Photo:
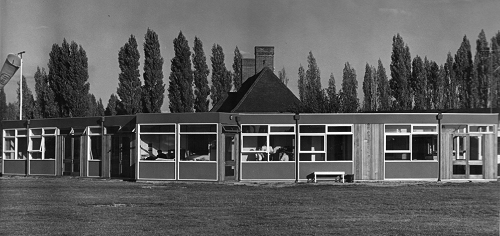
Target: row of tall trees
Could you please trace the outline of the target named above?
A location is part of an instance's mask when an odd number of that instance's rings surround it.
[[[340,91],[336,91],[334,75],[330,74],[328,88],[322,89],[319,69],[311,51],[307,57],[308,67],[306,72],[301,64],[298,71],[298,83],[299,95],[302,105],[296,111],[317,113],[324,112],[356,112],[414,110],[436,110],[482,108],[500,107],[500,30],[491,40],[490,46],[482,29],[476,41],[476,55],[472,57],[471,45],[466,35],[454,57],[449,52],[445,63],[441,65],[434,61],[419,56],[411,57],[409,46],[405,44],[403,38],[398,34],[393,37],[390,71],[390,80],[380,58],[376,67],[367,63],[362,84],[363,100],[360,104],[357,94],[358,83],[356,77],[356,72],[347,61],[344,66]]]
[[[390,70],[391,76],[389,83],[389,92],[390,96],[388,102],[386,95],[381,92],[387,89],[379,89],[380,85],[384,88],[386,80],[376,77],[381,76],[374,67],[367,64],[363,84],[364,97],[362,111],[413,110],[430,110],[484,108],[499,107],[500,103],[498,98],[500,94],[500,53],[499,49],[500,39],[500,31],[492,38],[489,46],[483,29],[478,35],[474,59],[472,55],[471,43],[465,35],[461,44],[454,56],[449,52],[446,61],[441,65],[425,57],[416,56],[412,59],[408,45],[404,44],[403,38],[398,34],[393,37],[393,41]],[[387,102],[388,106],[379,106]],[[379,60],[379,70],[381,65]]]
[[[233,68],[234,72],[229,71],[225,65],[223,48],[215,43],[212,48],[211,63],[212,69],[211,80],[212,84],[210,88],[208,81],[209,71],[202,41],[195,36],[192,54],[188,41],[181,31],[173,41],[174,51],[174,56],[171,60],[171,65],[168,88],[169,108],[171,113],[186,112],[208,112],[211,100],[213,105],[222,99],[224,95],[232,89],[234,83],[235,90],[241,86],[241,54],[236,46]],[[163,75],[161,70],[163,62],[160,53],[160,48],[157,34],[148,28],[144,45],[145,56],[144,75],[143,73],[144,86],[139,77],[139,61],[140,57],[137,47],[137,43],[133,34],[127,43],[120,49],[119,62],[121,72],[119,76],[119,86],[117,90],[118,97],[112,93],[106,111],[106,115],[125,114],[134,114],[139,112],[150,113],[160,113],[166,87],[163,83]]]
[[[298,83],[299,95],[302,105],[295,110],[301,112],[344,112],[449,109],[500,107],[500,31],[488,42],[485,33],[481,31],[476,42],[476,48],[474,58],[469,40],[465,35],[455,55],[448,53],[446,62],[441,65],[425,57],[416,56],[412,58],[409,47],[398,33],[393,38],[389,80],[380,58],[376,67],[366,63],[362,87],[364,96],[361,104],[357,95],[358,83],[355,70],[347,61],[344,65],[341,86],[337,92],[335,77],[331,74],[326,88],[322,89],[320,70],[311,51],[307,58],[307,70],[301,64],[298,71]],[[49,55],[48,70],[38,67],[35,76],[35,95],[29,88],[23,79],[23,119],[62,117],[74,117],[145,113],[159,113],[163,104],[165,89],[162,70],[163,64],[158,36],[153,30],[148,29],[144,39],[144,68],[141,82],[139,67],[140,63],[140,55],[137,42],[133,34],[119,51],[118,58],[120,72],[118,76],[118,89],[109,98],[107,108],[103,107],[102,100],[89,93],[90,85],[88,81],[88,61],[86,53],[82,46],[74,42],[68,43],[65,38],[61,45],[54,44]],[[227,69],[224,62],[224,53],[221,45],[213,44],[210,58],[212,70],[209,70],[201,39],[195,37],[192,54],[188,41],[181,32],[173,42],[175,55],[171,60],[171,67],[168,90],[170,112],[207,112],[211,101],[213,106],[223,98],[226,93],[241,88],[241,62],[242,56],[237,46],[234,51],[233,72]],[[5,92],[0,90],[0,119],[19,119],[18,103],[6,103]],[[286,85],[289,80],[284,68],[278,72],[279,79]],[[207,83],[211,71],[211,86]],[[18,101],[21,96],[18,89]]]

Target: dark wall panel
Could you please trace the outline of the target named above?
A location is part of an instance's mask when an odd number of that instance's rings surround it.
[[[138,179],[155,179],[174,180],[175,178],[175,162],[157,162],[151,161],[153,162],[140,162],[139,165],[139,175]]]
[[[97,177],[101,176],[102,171],[101,170],[102,164],[101,166],[101,161],[89,161],[89,167],[88,172],[90,177]]]
[[[4,173],[2,174],[20,174],[25,175],[26,173],[25,167],[26,163],[26,160],[4,160]]]
[[[295,179],[295,162],[246,162],[242,164],[241,172],[242,174],[242,180],[282,180],[291,179],[291,180]]]
[[[30,163],[30,174],[33,175],[55,175],[55,160],[31,160]]]
[[[434,162],[385,162],[385,179],[406,179],[406,178],[410,179],[433,178],[437,178],[438,172],[438,161]]]
[[[179,180],[217,180],[217,163],[213,162],[179,162]]]

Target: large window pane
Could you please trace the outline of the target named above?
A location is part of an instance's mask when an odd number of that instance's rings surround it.
[[[385,156],[385,160],[410,160],[411,154],[409,153],[386,153]]]
[[[328,132],[350,132],[352,131],[351,126],[332,126],[328,127]]]
[[[270,151],[269,149],[270,156],[269,160],[272,161],[291,161],[294,159],[293,157],[295,137],[294,135],[271,135],[270,138]]]
[[[242,153],[242,160],[245,161],[267,161],[268,159],[268,154],[264,152],[249,152],[245,153],[246,152]]]
[[[483,166],[481,165],[471,165],[469,166],[470,174],[471,175],[480,175],[484,174],[482,172]]]
[[[27,149],[28,151],[27,144],[27,138],[25,137],[21,137],[19,138],[18,139],[18,151],[17,149],[18,155],[18,159],[23,159],[27,158]]]
[[[102,145],[101,136],[90,136],[91,148],[91,156],[90,154],[91,159],[96,160],[100,160],[102,155]]]
[[[5,130],[5,136],[15,136],[15,130]]]
[[[181,160],[192,161],[216,161],[217,141],[216,142],[217,136],[216,134],[184,134],[180,136],[180,150]]]
[[[147,133],[158,133],[162,132],[166,133],[168,132],[172,133],[175,132],[175,126],[173,125],[141,125],[140,128],[141,134],[142,132]]]
[[[437,132],[437,126],[414,126],[413,128],[413,132],[418,132],[416,133],[421,132],[419,133],[426,132]]]
[[[417,160],[437,160],[437,135],[414,135],[412,139],[412,159]]]
[[[4,150],[10,150],[14,151],[15,149],[15,138],[5,138],[5,145]]]
[[[5,159],[15,159],[15,153],[13,152],[5,152],[4,155]]]
[[[268,126],[266,125],[244,125],[242,128],[242,132],[245,133],[267,133],[268,131]]]
[[[325,154],[323,153],[313,153],[315,154],[309,153],[301,153],[300,156],[300,161],[324,161],[325,159]]]
[[[385,132],[388,133],[409,133],[411,130],[411,125],[386,125],[385,128]]]
[[[479,137],[475,136],[470,136],[470,157],[469,155],[470,160],[482,160],[482,150],[484,150],[483,139]]]
[[[267,149],[267,137],[265,136],[244,136],[243,139],[243,150],[241,151],[263,151]]]
[[[300,133],[325,133],[325,126],[323,125],[301,125],[299,129]]]
[[[303,151],[324,151],[324,136],[302,136],[300,140],[300,150]]]
[[[181,125],[180,127],[180,131],[183,132],[217,132],[216,125],[208,124],[193,124],[189,125]]]
[[[42,138],[40,137],[36,137],[38,138],[31,138],[31,146],[30,150],[35,151],[41,151],[41,146]]]
[[[55,157],[56,137],[45,137],[45,159],[55,159]]]
[[[294,130],[294,126],[271,126],[271,132],[290,132],[288,133],[292,132],[293,134]]]
[[[335,161],[352,160],[352,135],[328,135],[327,138],[327,160],[330,161]]]
[[[169,159],[173,160],[175,156],[175,134],[141,134],[140,136],[141,142],[140,146],[141,150],[141,159],[156,160]],[[160,149],[163,154],[158,156]],[[165,156],[162,155],[165,154]]]
[[[453,174],[456,175],[465,175],[466,173],[466,166],[464,165],[453,165]]]
[[[409,136],[405,136],[407,135],[403,136],[387,136],[386,139],[386,150],[409,150]]]

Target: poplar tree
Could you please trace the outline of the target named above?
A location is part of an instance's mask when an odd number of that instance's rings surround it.
[[[117,90],[117,94],[121,101],[122,107],[124,114],[134,114],[138,113],[142,111],[141,100],[141,85],[139,68],[140,64],[140,56],[137,42],[134,36],[135,35],[131,35],[127,43],[122,47],[120,49],[118,56],[119,67],[121,71],[118,78],[119,81]]]
[[[0,92],[0,121],[3,120],[5,120],[6,116],[6,113],[5,115],[7,108],[6,95],[3,87],[2,89],[1,87]],[[1,141],[0,144],[2,143]]]
[[[336,89],[335,79],[333,73],[331,73],[328,83],[328,87],[326,92],[327,96],[328,106],[327,112],[335,113],[339,112],[339,108],[340,104],[339,103],[339,98]]]
[[[475,102],[477,99],[477,84],[473,79],[473,64],[472,60],[471,47],[469,41],[465,35],[460,47],[455,55],[454,68],[455,73],[458,84],[458,95],[460,103],[459,108],[467,109],[468,108],[475,108]]]
[[[425,100],[426,102],[426,84],[427,84],[425,68],[424,67],[424,63],[421,58],[418,54],[412,61],[412,75],[410,78],[410,86],[412,91],[414,104],[413,110],[426,110]]]
[[[230,73],[226,68],[224,58],[223,48],[219,45],[214,44],[212,48],[212,54],[211,58],[212,68],[212,75],[211,97],[213,106],[219,102],[231,89],[231,77]]]
[[[209,70],[206,61],[206,57],[203,48],[202,42],[199,38],[195,37],[194,46],[193,48],[194,52],[193,56],[194,76],[195,91],[194,89],[195,96],[194,109],[197,112],[207,112],[209,107],[209,102],[208,98],[210,93],[210,88],[208,84],[208,80]]]
[[[393,37],[393,42],[390,68],[391,72],[391,79],[389,83],[391,88],[392,94],[395,100],[393,105],[396,110],[410,110],[412,105],[410,88],[408,82],[408,81],[411,76],[411,57],[410,52],[408,46],[404,44],[403,38],[398,34]]]
[[[19,104],[17,103],[8,103],[6,110],[4,114],[4,120],[15,120],[19,119]]]
[[[439,88],[440,82],[440,69],[436,62],[429,60],[425,56],[424,61],[424,66],[426,74],[425,87],[424,86],[425,94],[425,105],[424,109],[437,109],[440,102],[438,98]]]
[[[301,102],[304,102],[305,98],[304,94],[305,94],[306,87],[305,82],[305,71],[302,65],[301,64],[298,70],[298,78],[299,76],[298,82],[299,98]]]
[[[191,68],[191,54],[188,42],[181,31],[178,36],[178,37],[173,40],[175,56],[171,59],[171,72],[169,78],[170,81],[168,90],[169,102],[169,108],[172,113],[193,112],[194,101],[193,86],[193,72]]]
[[[458,101],[458,86],[453,67],[454,62],[451,53],[449,52],[447,56],[447,58],[446,62],[444,66],[444,108],[447,109],[455,109],[459,108],[458,106],[459,102]]]
[[[491,57],[492,63],[491,61],[492,66],[491,71],[492,69],[492,107],[496,107],[496,108],[500,107],[500,31],[498,31],[496,35],[491,39],[491,43],[492,53]]]
[[[377,103],[378,101],[377,110],[380,111],[389,111],[391,108],[391,104],[390,91],[389,82],[387,78],[386,72],[382,62],[380,58],[378,61],[377,74]]]
[[[303,104],[306,112],[316,113],[324,111],[323,106],[325,105],[324,102],[325,96],[322,90],[321,85],[320,71],[318,66],[316,60],[310,51],[307,59],[308,63],[308,68],[305,73],[305,78],[304,82],[305,84],[305,89],[303,95],[303,100],[304,98]]]
[[[48,76],[49,84],[55,95],[55,101],[58,107],[58,117],[83,117],[87,115],[88,106],[87,97],[89,93],[90,85],[88,81],[88,59],[84,49],[73,41],[69,45],[65,38],[61,46],[54,44],[49,55],[49,65],[48,63],[49,72]]]
[[[100,116],[97,113],[97,101],[94,95],[93,94],[89,94],[88,97],[88,101],[89,105],[87,106],[89,107],[88,111],[87,116],[91,117],[96,116]]]
[[[478,86],[477,90],[478,92],[477,108],[487,108],[489,104],[490,97],[489,96],[489,91],[491,86],[489,81],[491,76],[490,71],[491,58],[490,53],[490,49],[483,29],[481,31],[476,42],[476,52],[474,60],[474,64],[473,71],[474,81],[477,81]]]
[[[37,113],[40,118],[54,118],[58,116],[57,111],[57,105],[55,102],[55,95],[52,89],[48,83],[48,76],[44,68],[37,67],[37,70],[34,75],[35,84],[36,102]]]
[[[32,119],[37,118],[39,117],[35,117],[36,109],[35,101],[32,92],[29,88],[26,81],[26,79],[23,75],[22,84],[22,94],[23,98],[22,105],[22,110],[23,108],[22,115],[23,117],[20,119]],[[19,86],[20,82],[18,80],[17,97],[18,101],[20,101],[20,91]]]
[[[363,91],[364,95],[363,102],[363,111],[376,111],[376,86],[374,81],[376,72],[375,68],[371,67],[367,62],[365,68],[365,73],[363,83]]]
[[[144,66],[144,70],[143,74],[144,84],[142,87],[142,111],[145,113],[161,113],[161,109],[163,102],[165,90],[165,86],[163,80],[163,74],[162,69],[163,63],[163,59],[160,52],[160,46],[157,34],[152,30],[148,28],[147,32],[145,36],[144,49],[144,55],[145,59]]]
[[[237,91],[240,89],[242,82],[242,56],[238,47],[236,46],[234,53],[233,66],[232,64],[233,70],[233,80],[234,90]]]
[[[286,85],[286,87],[289,81],[289,79],[286,74],[285,68],[284,67],[279,71],[278,72],[278,77],[282,83]]]
[[[341,111],[345,113],[353,113],[358,111],[359,105],[359,101],[357,96],[357,92],[358,82],[357,82],[355,69],[350,66],[349,62],[346,62],[343,71],[343,78],[342,82],[340,95],[341,107]]]
[[[117,109],[119,101],[118,97],[114,94],[111,94],[109,99],[108,102],[107,106],[104,113],[105,113],[106,116],[114,116],[118,114]]]

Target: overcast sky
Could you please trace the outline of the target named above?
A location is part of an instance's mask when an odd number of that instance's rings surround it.
[[[465,34],[470,39],[474,54],[478,34],[483,28],[489,41],[500,29],[500,0],[306,0],[184,0],[180,1],[156,0],[0,0],[0,58],[3,62],[8,54],[25,51],[23,73],[27,77],[29,85],[34,93],[34,75],[37,66],[47,68],[51,48],[54,43],[61,44],[64,38],[69,42],[74,41],[83,47],[88,55],[90,91],[106,105],[111,93],[116,93],[118,82],[118,52],[131,35],[135,36],[139,44],[141,71],[144,63],[142,43],[148,27],[159,35],[162,56],[164,60],[164,82],[167,88],[171,60],[173,56],[173,40],[182,31],[192,48],[195,35],[202,40],[208,64],[213,43],[221,45],[226,57],[226,67],[231,70],[235,47],[238,46],[244,57],[253,57],[254,46],[275,46],[275,72],[284,67],[290,80],[288,87],[298,95],[297,74],[300,63],[307,69],[307,55],[311,50],[321,71],[322,85],[327,86],[330,73],[334,74],[339,90],[345,62],[349,62],[356,70],[358,84],[361,88],[366,63],[376,66],[380,57],[389,76],[392,37],[399,33],[409,46],[412,57],[418,55],[443,64],[448,52],[455,54]],[[15,102],[16,75],[5,88],[8,102]],[[162,111],[168,111],[168,99],[166,95]]]

